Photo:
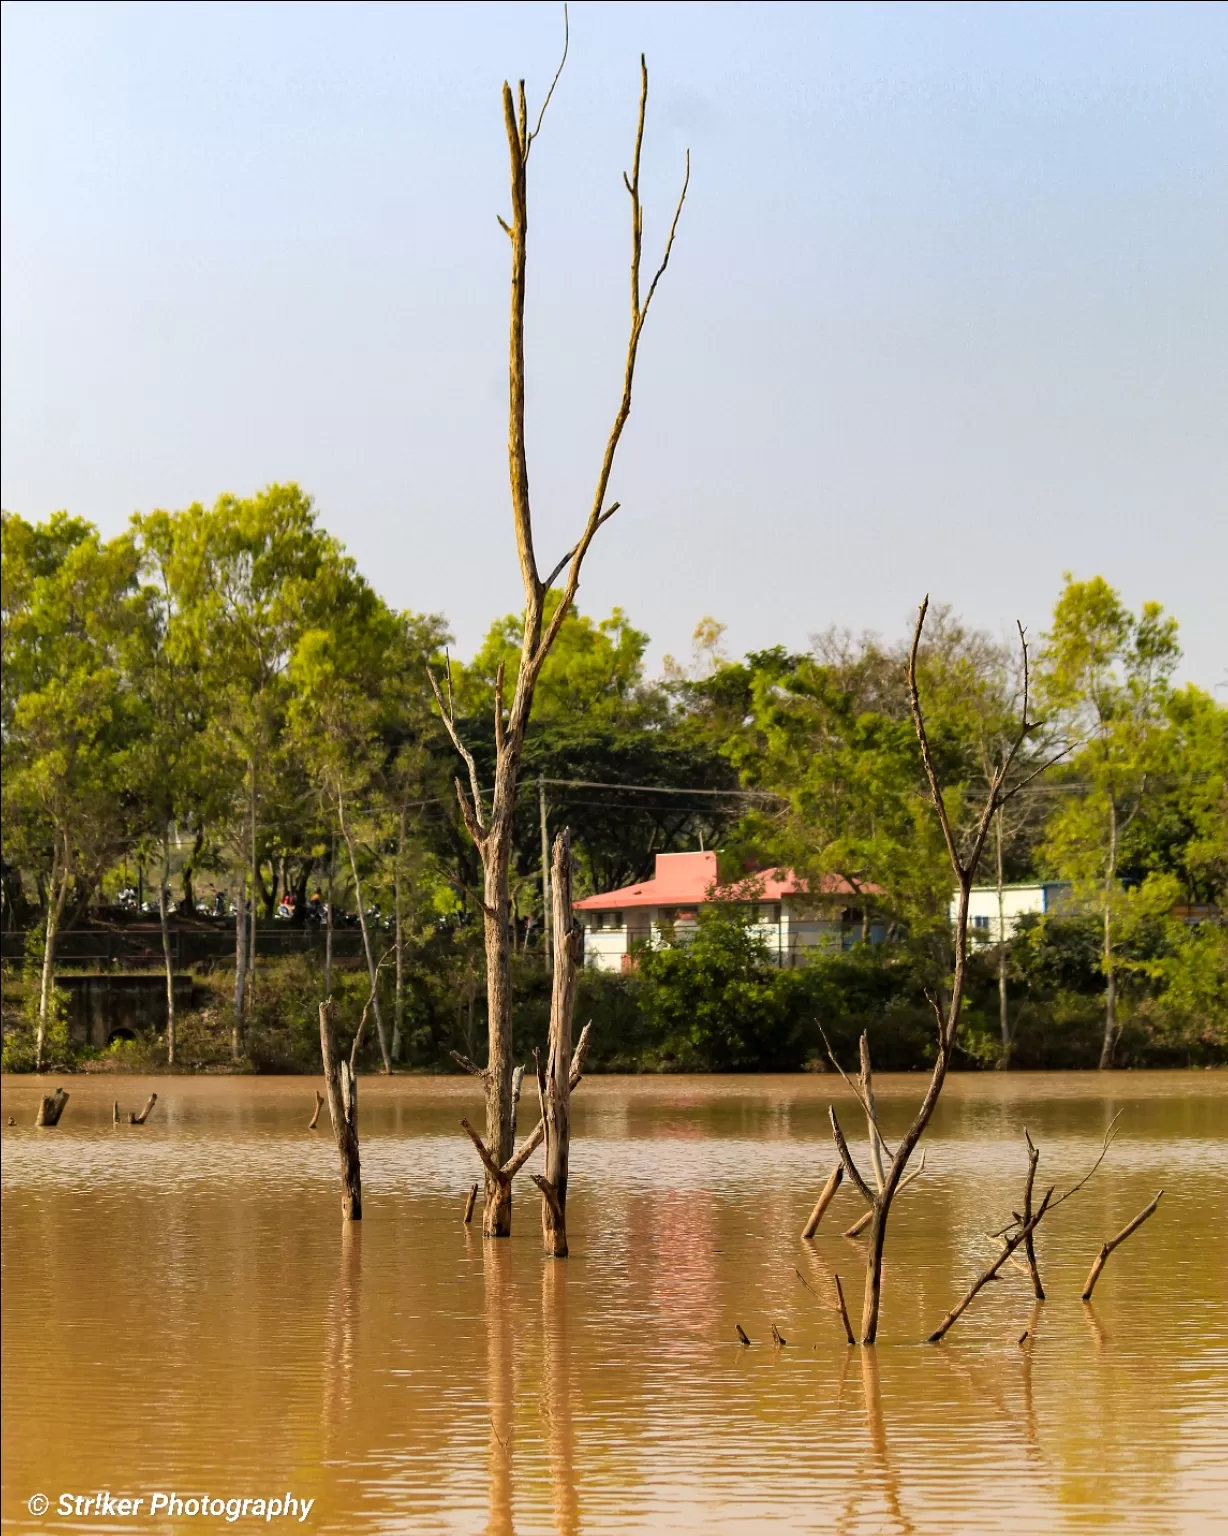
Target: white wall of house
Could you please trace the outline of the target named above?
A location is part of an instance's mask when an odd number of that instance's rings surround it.
[[[693,917],[677,916],[658,907],[642,907],[616,912],[583,911],[585,934],[585,964],[599,970],[618,971],[629,968],[632,950],[644,942],[658,947],[670,942],[686,942],[696,927]],[[760,938],[777,964],[787,968],[804,961],[808,953],[821,948],[840,950],[845,944],[847,926],[839,919],[817,919],[791,911],[788,902],[770,903],[760,903],[751,930]]]
[[[1001,924],[999,918],[998,890],[996,885],[974,886],[970,892],[969,911],[969,933],[975,941],[998,943],[1001,929],[1008,940],[1015,935],[1021,916],[1051,911],[1069,892],[1069,885],[1060,881],[1004,885]],[[953,925],[956,921],[958,892],[954,892],[950,904],[950,919]]]

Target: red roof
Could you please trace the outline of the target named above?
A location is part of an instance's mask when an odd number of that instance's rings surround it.
[[[792,871],[779,868],[768,869],[747,877],[755,883],[755,896],[747,897],[740,886],[717,887],[718,876],[717,857],[714,852],[656,854],[654,878],[636,885],[575,901],[574,907],[584,910],[607,910],[632,907],[695,905],[711,899],[774,901],[793,894],[812,894],[806,882],[799,880]],[[852,896],[858,894],[848,882],[838,876],[824,876],[816,894]]]

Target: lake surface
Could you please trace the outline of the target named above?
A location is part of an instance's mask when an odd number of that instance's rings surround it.
[[[541,1258],[538,1193],[521,1174],[511,1241],[487,1242],[460,1217],[478,1162],[456,1122],[481,1110],[470,1079],[362,1079],[364,1222],[343,1231],[332,1136],[306,1129],[313,1105],[311,1079],[77,1077],[60,1127],[32,1130],[37,1097],[53,1083],[13,1077],[2,1081],[3,1151],[3,1521],[6,1531],[288,1530],[294,1519],[56,1516],[60,1493],[188,1496],[315,1499],[303,1530],[342,1532],[842,1531],[847,1532],[1196,1532],[1228,1527],[1228,1073],[953,1076],[929,1132],[927,1174],[898,1199],[888,1233],[882,1339],[876,1350],[849,1350],[838,1321],[798,1281],[795,1266],[821,1291],[841,1273],[855,1325],[860,1312],[863,1246],[839,1234],[861,1211],[846,1185],[811,1244],[798,1234],[834,1160],[825,1107],[834,1098],[864,1160],[864,1130],[846,1089],[830,1077],[586,1079],[575,1095],[568,1261]],[[939,1347],[921,1343],[992,1252],[985,1237],[1020,1207],[1026,1125],[1042,1150],[1039,1187],[1081,1177],[1118,1109],[1122,1131],[1100,1172],[1037,1235],[1048,1302],[1034,1305],[1026,1278],[1008,1266]],[[1078,1295],[1097,1248],[1163,1188],[1159,1212],[1110,1258],[1090,1307]],[[920,1076],[884,1077],[877,1082],[887,1138],[906,1123],[924,1085]],[[138,1108],[153,1087],[160,1101],[145,1128],[111,1127],[111,1101]],[[51,1497],[52,1513],[36,1521],[26,1509],[36,1491]]]

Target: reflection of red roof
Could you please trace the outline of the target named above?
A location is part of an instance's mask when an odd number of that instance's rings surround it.
[[[606,910],[630,907],[692,905],[713,899],[774,901],[790,895],[856,895],[855,889],[838,876],[824,876],[815,892],[789,870],[772,868],[747,877],[754,885],[754,895],[746,894],[742,885],[714,889],[718,880],[717,856],[713,851],[656,855],[654,878],[639,884],[576,901],[574,907],[585,910]]]

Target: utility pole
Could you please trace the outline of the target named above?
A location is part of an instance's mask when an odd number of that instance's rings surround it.
[[[543,939],[547,970],[553,970],[552,922],[550,880],[550,852],[547,827],[547,806],[544,779],[539,777],[539,804],[541,847],[541,871],[543,910]]]

